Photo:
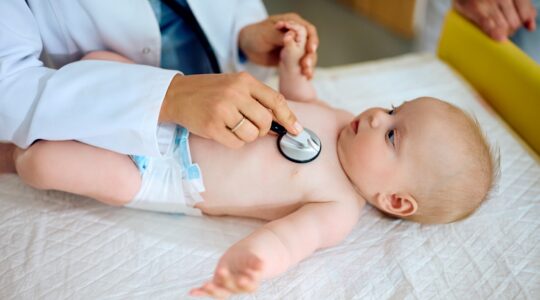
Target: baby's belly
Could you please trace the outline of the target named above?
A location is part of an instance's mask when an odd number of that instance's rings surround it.
[[[189,139],[193,162],[199,164],[202,174],[205,187],[205,192],[201,194],[205,201],[197,205],[204,213],[212,215],[228,215],[250,217],[268,220],[272,220],[286,215],[300,207],[304,198],[300,165],[291,163],[281,156],[277,149],[276,142],[276,137],[272,136],[262,138],[237,150],[229,149],[211,141],[192,135]]]

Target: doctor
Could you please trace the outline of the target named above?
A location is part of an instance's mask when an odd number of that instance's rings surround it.
[[[170,141],[173,125],[157,125],[162,123],[180,124],[196,134],[213,139],[229,147],[239,147],[267,133],[273,117],[294,134],[302,129],[281,95],[256,79],[265,79],[269,70],[263,66],[276,66],[283,33],[279,29],[280,20],[294,20],[307,26],[309,32],[308,53],[302,60],[302,72],[311,78],[316,59],[317,34],[314,26],[293,13],[268,17],[261,1],[167,0],[66,1],[62,0],[1,0],[0,5],[0,142],[11,142],[25,149],[38,139],[53,140],[75,140],[124,154],[159,155],[168,147],[159,141]],[[78,61],[84,54],[98,50],[114,51],[136,62],[137,64],[90,60]],[[242,121],[242,125],[236,130],[230,131]],[[201,74],[222,72],[227,74]]]

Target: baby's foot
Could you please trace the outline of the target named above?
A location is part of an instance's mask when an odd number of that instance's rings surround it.
[[[277,22],[276,27],[282,30],[287,30],[284,37],[284,46],[280,54],[281,63],[287,68],[300,68],[300,59],[304,56],[307,38],[307,31],[306,27],[294,22]]]
[[[12,144],[8,144],[0,143],[0,174],[9,173],[14,173],[16,172],[14,163],[13,154],[15,149],[15,145]]]

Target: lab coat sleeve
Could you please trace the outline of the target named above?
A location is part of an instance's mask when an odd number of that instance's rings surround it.
[[[45,67],[39,58],[43,47],[38,27],[25,1],[0,1],[0,141],[14,143],[24,149],[38,139],[53,140],[77,140],[88,144],[126,154],[151,155],[155,156],[160,155],[156,134],[158,118],[164,96],[172,78],[178,72],[147,66],[101,61],[80,61],[68,64],[57,70]]]

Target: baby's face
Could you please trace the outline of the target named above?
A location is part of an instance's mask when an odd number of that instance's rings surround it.
[[[358,191],[365,199],[373,205],[377,206],[376,201],[378,195],[407,194],[413,194],[420,185],[436,183],[436,177],[431,167],[436,165],[438,170],[445,167],[439,154],[444,153],[444,160],[450,162],[455,161],[457,155],[449,144],[450,137],[446,129],[452,120],[445,114],[440,101],[429,98],[420,98],[403,104],[393,109],[375,108],[368,109],[353,119],[349,125],[342,129],[338,139],[338,154],[343,168]]]

